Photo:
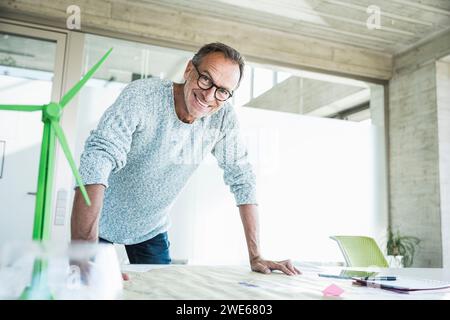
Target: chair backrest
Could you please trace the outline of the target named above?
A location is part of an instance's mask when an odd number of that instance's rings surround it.
[[[367,267],[372,266],[385,267],[389,267],[388,263],[382,252],[373,238],[362,236],[331,236],[330,238],[334,240],[338,243],[341,250],[344,256],[347,266],[352,267]]]

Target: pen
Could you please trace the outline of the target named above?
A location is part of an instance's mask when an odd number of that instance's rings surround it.
[[[365,277],[364,280],[369,280],[373,281],[377,280],[384,281],[394,281],[396,280],[396,276],[378,276],[374,277]]]
[[[378,282],[372,282],[361,279],[354,278],[356,284],[369,287],[382,289],[392,291],[397,293],[406,294],[408,293],[408,289],[407,289],[400,287],[396,287],[395,285],[391,285],[385,284]]]

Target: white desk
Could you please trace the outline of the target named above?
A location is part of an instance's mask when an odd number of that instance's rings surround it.
[[[124,282],[124,299],[180,299],[204,300],[229,299],[237,300],[248,299],[252,300],[293,299],[430,299],[450,299],[450,289],[402,294],[376,288],[362,287],[352,285],[352,280],[319,277],[317,273],[326,271],[320,267],[296,265],[304,274],[296,276],[287,276],[277,272],[267,275],[251,272],[248,266],[207,266],[185,265],[124,265],[122,270],[129,273],[130,281]],[[406,269],[378,269],[379,275],[395,275],[399,277],[406,277],[450,282],[450,270],[438,269],[423,269],[410,268]],[[339,298],[323,296],[322,290],[334,283],[345,291]],[[326,268],[326,270],[336,269],[340,270],[343,268]],[[363,268],[357,268],[357,270],[370,270]]]

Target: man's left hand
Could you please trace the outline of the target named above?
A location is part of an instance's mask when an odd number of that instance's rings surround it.
[[[251,270],[262,273],[267,274],[274,270],[279,270],[288,275],[298,275],[302,273],[292,264],[291,260],[275,261],[265,260],[259,257],[251,260],[250,265],[251,263]]]

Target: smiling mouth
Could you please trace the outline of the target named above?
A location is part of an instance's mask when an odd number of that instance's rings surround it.
[[[200,100],[194,92],[194,96],[198,104],[204,109],[209,109],[210,107],[209,105],[202,102]]]

